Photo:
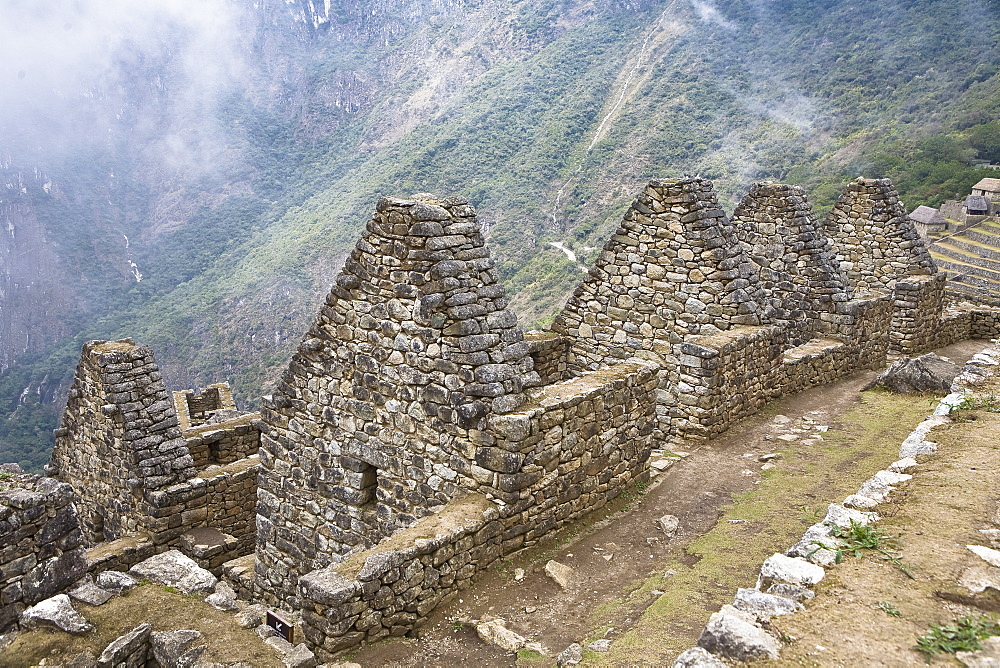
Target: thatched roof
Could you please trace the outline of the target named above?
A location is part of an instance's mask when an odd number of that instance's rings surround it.
[[[975,190],[983,190],[983,191],[1000,193],[1000,179],[994,178],[983,178],[972,188]]]
[[[988,212],[989,208],[989,204],[987,200],[984,196],[976,195],[971,195],[964,201],[965,208],[970,212],[976,211],[977,212]]]
[[[938,209],[923,205],[917,207],[914,211],[910,213],[908,217],[912,220],[916,222],[928,225],[945,225],[946,221]]]

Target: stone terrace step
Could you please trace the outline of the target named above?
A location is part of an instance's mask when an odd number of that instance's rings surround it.
[[[949,279],[953,279],[953,275],[963,274],[967,277],[985,280],[989,283],[981,283],[977,281],[965,281],[974,284],[980,284],[984,287],[994,287],[1000,295],[1000,272],[972,264],[962,259],[951,258],[937,252],[932,252],[931,254],[940,270],[947,271],[949,275]]]
[[[1000,249],[991,252],[997,253],[998,259],[994,259],[969,250],[963,246],[971,245],[964,242],[957,242],[951,240],[948,242],[944,242],[933,245],[931,249],[932,256],[937,255],[942,256],[951,260],[977,266],[1000,274]],[[984,246],[983,251],[988,251]]]
[[[967,296],[973,298],[976,302],[996,305],[1000,305],[1000,300],[995,293],[990,290],[967,285],[959,282],[949,281],[947,288],[948,292],[962,296]]]
[[[992,245],[972,240],[965,237],[954,237],[949,239],[938,242],[932,245],[937,248],[953,248],[991,259],[1000,261],[1000,237],[996,240],[998,245]]]
[[[988,226],[984,226],[981,228],[970,229],[954,238],[964,237],[969,240],[992,246],[1000,246],[1000,229],[996,229]]]

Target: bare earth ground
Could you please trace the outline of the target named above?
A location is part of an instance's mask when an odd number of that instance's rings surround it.
[[[779,629],[795,639],[774,665],[837,666],[911,666],[923,664],[923,655],[912,649],[918,637],[926,633],[931,625],[945,625],[964,615],[1000,612],[1000,600],[987,594],[976,595],[958,583],[963,577],[1000,579],[1000,569],[988,565],[964,546],[992,544],[979,530],[1000,528],[1000,447],[995,436],[1000,428],[1000,414],[983,411],[959,411],[952,424],[934,429],[929,438],[940,446],[938,452],[919,458],[919,466],[908,471],[915,478],[902,486],[891,502],[876,509],[886,518],[877,526],[891,537],[915,579],[909,579],[898,568],[876,557],[848,558],[830,572],[817,589],[817,596],[804,612],[779,621]],[[887,603],[897,608],[901,616],[891,616],[876,606]],[[994,380],[990,386],[976,389],[976,393],[1000,391],[1000,381]],[[958,665],[949,655],[941,655],[934,663]]]
[[[840,502],[872,474],[896,459],[900,443],[934,408],[932,397],[900,397],[879,392],[859,393],[876,372],[867,372],[778,401],[715,440],[683,446],[692,454],[658,477],[649,490],[634,489],[592,518],[557,535],[546,544],[515,555],[485,575],[453,604],[435,612],[417,639],[390,640],[350,653],[345,658],[367,666],[551,666],[555,655],[572,643],[607,637],[614,641],[607,654],[585,652],[585,663],[596,665],[669,665],[680,652],[694,644],[710,614],[732,599],[737,587],[753,587],[762,560],[793,545],[809,525],[821,518],[828,503]],[[502,617],[513,630],[550,650],[547,658],[522,650],[519,657],[480,641],[469,621]],[[542,570],[550,558],[575,568],[574,583],[564,592]],[[968,341],[937,351],[960,364],[984,347],[984,342]],[[681,519],[678,534],[669,540],[656,528],[655,519],[670,513]],[[760,454],[782,452],[776,468],[761,472]],[[527,571],[522,582],[513,580],[517,568]],[[801,437],[790,441],[777,438],[788,433]]]

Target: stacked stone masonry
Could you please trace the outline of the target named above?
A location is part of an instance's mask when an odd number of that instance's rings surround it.
[[[782,325],[788,332],[790,344],[796,346],[810,339],[815,332],[832,332],[823,314],[836,313],[837,304],[851,300],[853,292],[833,250],[831,243],[814,217],[808,201],[801,187],[769,183],[759,183],[753,185],[733,214],[738,241],[750,259],[752,283],[747,287],[754,301],[761,306],[762,322]]]
[[[233,538],[226,559],[253,551],[255,544],[256,479],[259,466],[259,414],[236,412],[227,384],[212,385],[207,391],[168,393],[150,349],[127,340],[86,343],[58,430],[49,474],[74,486],[86,545],[92,546],[91,569],[126,568],[156,552],[181,546],[181,536],[195,528],[211,527]],[[176,407],[184,406],[186,425],[201,423],[182,432]]]
[[[826,234],[832,240],[835,251],[852,286],[858,291],[891,290],[899,278],[914,275],[930,275],[936,273],[936,267],[926,247],[906,213],[895,188],[889,179],[866,179],[859,177],[846,188],[826,220]]]
[[[362,641],[407,634],[499,557],[538,541],[646,478],[650,449],[673,441],[710,438],[777,397],[884,364],[888,353],[914,353],[963,339],[1000,334],[1000,310],[956,304],[944,309],[943,282],[888,181],[859,179],[850,185],[824,224],[818,224],[800,187],[757,183],[728,220],[708,180],[653,180],[640,195],[548,332],[522,333],[504,295],[472,208],[463,198],[383,198],[261,415],[237,413],[226,384],[168,395],[149,349],[127,341],[86,343],[57,439],[50,471],[75,486],[91,569],[124,568],[153,553],[177,546],[232,581],[239,592],[301,614],[304,636],[325,657]]]
[[[56,438],[50,469],[52,475],[72,485],[81,500],[80,508],[85,537],[90,544],[154,529],[149,515],[143,512],[144,490],[161,488],[186,480],[195,474],[196,469],[182,437],[172,400],[166,389],[150,349],[127,340],[114,342],[94,341],[85,344]]]
[[[64,590],[86,574],[87,567],[80,523],[73,501],[73,489],[67,484],[35,475],[22,474],[14,465],[2,465],[0,469],[0,633],[5,632],[16,622],[23,610]]]
[[[220,411],[235,411],[236,407],[228,383],[216,383],[208,386],[199,392],[191,389],[173,392],[173,398],[176,412],[181,428],[185,431],[205,423]]]
[[[532,404],[520,412],[493,417],[499,448],[482,458],[501,457],[516,487],[505,485],[501,474],[495,474],[490,499],[476,492],[451,501],[439,513],[423,519],[374,548],[299,578],[299,592],[304,634],[318,654],[327,656],[357,643],[405,634],[425,620],[429,612],[470,584],[475,577],[502,556],[536,542],[570,522],[605,505],[631,483],[646,480],[656,382],[654,365],[633,361],[547,387]]]
[[[210,466],[224,466],[257,454],[260,444],[259,413],[247,413],[228,419],[211,422],[183,431],[185,442],[198,470],[204,469]]]

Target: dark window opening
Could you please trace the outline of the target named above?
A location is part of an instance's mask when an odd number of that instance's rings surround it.
[[[185,395],[189,412],[191,424],[193,426],[205,423],[212,413],[223,408],[221,395],[218,388],[209,388],[200,393],[189,393]]]
[[[358,507],[374,505],[377,498],[376,494],[378,487],[378,468],[364,461],[349,457],[341,456],[341,463],[345,471],[345,489],[349,491],[349,502]]]

